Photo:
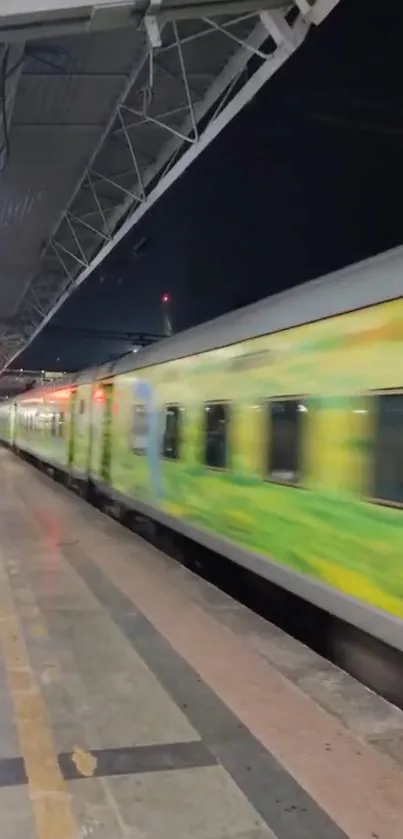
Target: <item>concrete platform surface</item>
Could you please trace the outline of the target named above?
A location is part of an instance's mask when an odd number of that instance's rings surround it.
[[[0,839],[320,839],[403,839],[403,714],[322,659],[153,548],[9,452],[0,449]]]

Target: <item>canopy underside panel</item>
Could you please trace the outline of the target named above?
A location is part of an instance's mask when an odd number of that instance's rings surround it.
[[[146,212],[302,43],[311,24],[319,24],[339,0],[240,0],[179,5],[170,0],[153,5],[98,2],[96,9],[80,0],[71,0],[52,10],[53,0],[43,0],[40,19],[33,9],[33,0],[12,1],[13,16],[6,16],[7,3],[1,4],[0,35],[9,42],[0,55],[0,94],[4,104],[0,118],[0,373],[24,350],[78,285],[84,281]]]

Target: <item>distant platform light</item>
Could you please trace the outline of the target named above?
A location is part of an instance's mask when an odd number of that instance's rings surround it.
[[[164,303],[168,303],[170,301],[170,297],[169,293],[164,293],[162,296],[162,302]]]

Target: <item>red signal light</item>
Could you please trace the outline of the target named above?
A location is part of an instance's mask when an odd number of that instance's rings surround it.
[[[162,302],[164,303],[168,303],[170,299],[170,295],[168,293],[164,293],[162,296]]]

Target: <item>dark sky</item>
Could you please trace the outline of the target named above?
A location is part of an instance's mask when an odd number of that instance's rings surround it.
[[[264,297],[403,242],[402,192],[403,188],[403,3],[399,0],[389,0],[381,14],[379,0],[345,0],[318,30],[312,31],[305,44],[179,180],[96,273],[90,277],[14,366],[29,368],[75,369],[101,361],[128,349],[124,342],[97,339],[80,330],[162,332],[161,293],[171,291],[174,329],[182,329],[230,310],[244,299]],[[146,243],[135,260],[131,256],[134,245],[145,236]]]

